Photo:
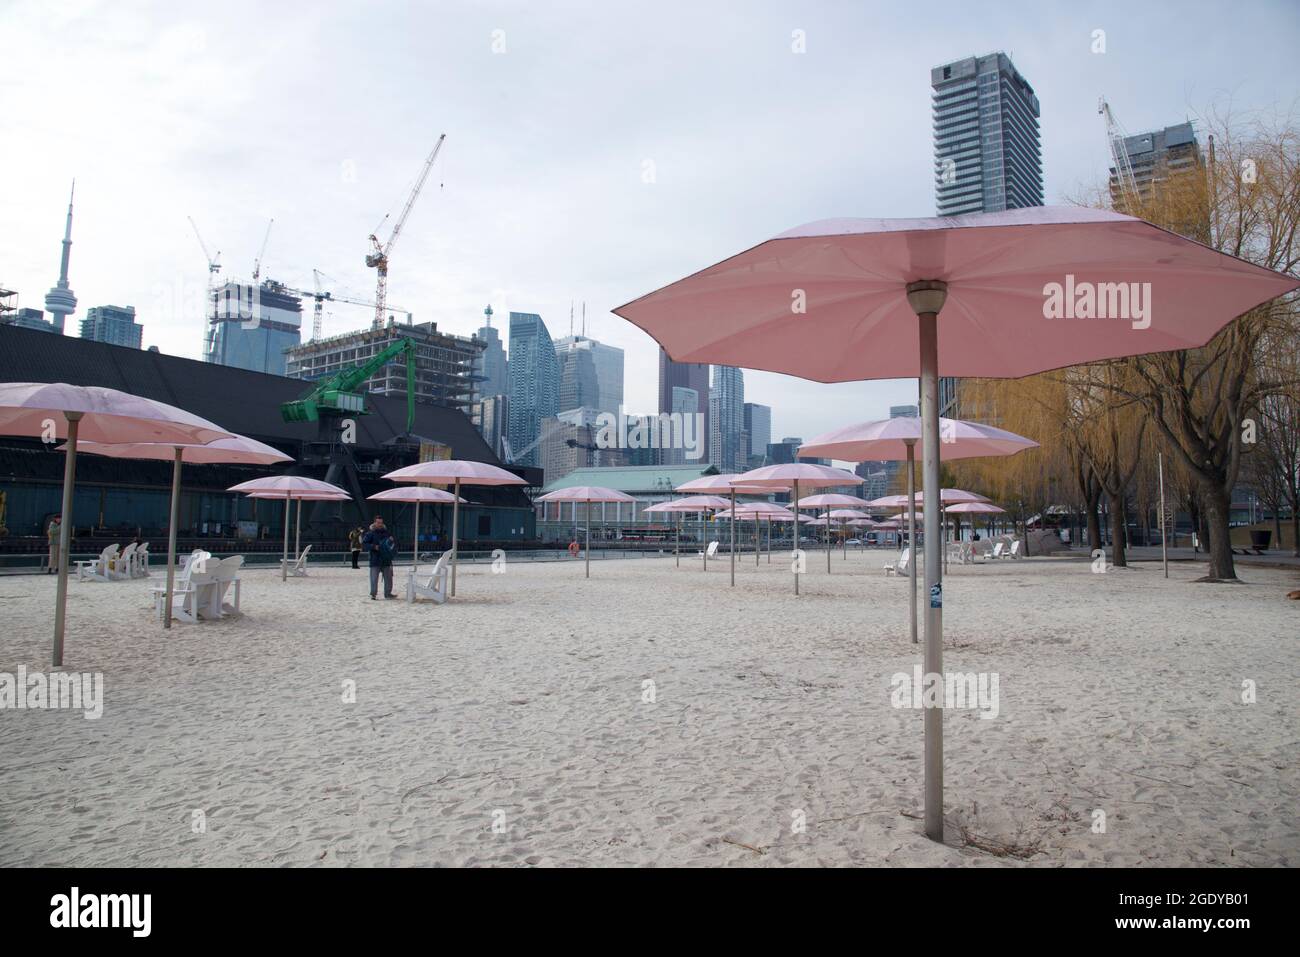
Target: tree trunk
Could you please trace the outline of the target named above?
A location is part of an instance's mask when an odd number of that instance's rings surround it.
[[[1090,552],[1102,548],[1102,534],[1096,501],[1089,503],[1086,519],[1088,547]]]
[[[1125,519],[1125,510],[1122,504],[1112,499],[1109,510],[1112,545],[1112,563],[1117,567],[1127,567],[1126,552]]]
[[[1300,512],[1293,504],[1291,521],[1293,542],[1292,553],[1293,556],[1300,557]]]
[[[1231,500],[1230,493],[1204,482],[1202,490],[1203,519],[1208,535],[1206,542],[1209,564],[1208,581],[1237,581],[1229,531],[1230,508]]]

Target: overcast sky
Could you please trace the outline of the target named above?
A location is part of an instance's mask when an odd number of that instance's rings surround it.
[[[262,274],[309,289],[313,267],[335,278],[334,291],[371,299],[375,274],[363,265],[368,233],[399,206],[440,132],[447,143],[392,256],[388,300],[449,332],[469,335],[490,302],[504,330],[509,310],[539,312],[556,338],[568,332],[570,301],[587,302],[588,334],[627,350],[626,404],[629,412],[655,411],[656,345],[608,310],[802,222],[835,216],[934,215],[929,69],[947,61],[1002,49],[1039,94],[1047,202],[1064,202],[1103,181],[1109,154],[1096,100],[1103,93],[1130,134],[1196,118],[1217,107],[1287,113],[1297,108],[1300,3],[1057,3],[631,2],[126,3],[0,0],[5,65],[0,90],[6,144],[0,158],[0,285],[20,291],[20,304],[39,308],[57,273],[69,182],[78,179],[70,283],[80,302],[70,330],[91,305],[135,305],[147,345],[198,358],[206,263],[186,217],[192,214],[227,277],[248,279],[269,218],[276,219]],[[890,404],[915,401],[914,380],[824,386],[766,373],[746,372],[746,399],[774,406],[773,434],[810,436],[850,421],[884,417]],[[336,305],[325,321],[327,336],[367,324],[367,310]],[[1095,30],[1105,30],[1105,53],[1092,53]],[[806,53],[791,50],[795,30],[804,31]]]

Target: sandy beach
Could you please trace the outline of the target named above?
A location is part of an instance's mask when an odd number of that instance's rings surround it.
[[[7,865],[731,865],[1154,865],[1297,866],[1300,862],[1297,680],[1300,676],[1300,604],[1284,597],[1300,584],[1296,571],[1243,568],[1244,585],[1193,584],[1203,565],[1175,564],[1166,582],[1157,563],[1093,574],[1086,560],[1036,559],[952,568],[945,582],[945,668],[999,675],[998,717],[956,710],[946,713],[947,844],[927,841],[921,823],[922,712],[891,706],[891,677],[921,660],[907,633],[907,583],[882,574],[883,551],[833,556],[833,575],[815,552],[796,599],[787,563],[742,561],[732,590],[725,559],[701,573],[697,558],[597,561],[587,582],[579,562],[462,566],[458,597],[444,607],[368,600],[364,570],[315,567],[310,578],[282,583],[270,569],[244,572],[243,618],[160,629],[144,582],[69,584],[67,670],[104,673],[104,714],[96,721],[72,711],[0,710],[0,863]],[[0,671],[48,671],[54,579],[44,577],[0,577]],[[1257,701],[1242,703],[1243,680],[1255,682]]]

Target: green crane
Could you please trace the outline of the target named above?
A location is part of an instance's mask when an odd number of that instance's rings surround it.
[[[320,381],[310,392],[300,398],[281,405],[282,418],[287,422],[316,422],[323,418],[367,413],[364,393],[357,391],[362,384],[381,368],[400,356],[404,356],[407,373],[407,433],[414,427],[416,343],[409,339],[401,339],[361,364],[341,371]]]

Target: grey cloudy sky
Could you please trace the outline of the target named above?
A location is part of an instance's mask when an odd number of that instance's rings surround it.
[[[833,216],[933,215],[929,69],[943,62],[998,50],[1007,51],[1039,94],[1047,202],[1064,202],[1103,181],[1109,154],[1096,100],[1103,92],[1130,133],[1199,117],[1215,107],[1288,113],[1296,107],[1300,5],[1293,3],[1054,3],[622,2],[113,3],[6,0],[0,6],[6,65],[0,95],[8,142],[0,158],[0,284],[20,291],[22,305],[39,307],[55,279],[69,180],[78,181],[71,283],[80,305],[136,305],[147,345],[198,358],[206,265],[185,216],[193,215],[230,277],[248,277],[269,217],[276,219],[262,274],[309,289],[313,266],[336,279],[335,290],[370,299],[375,275],[363,265],[367,234],[401,201],[439,133],[448,133],[445,149],[393,255],[388,300],[459,335],[472,333],[489,301],[503,324],[509,309],[539,312],[557,337],[567,332],[570,300],[587,301],[588,333],[627,350],[627,409],[655,408],[656,346],[607,310],[802,222]],[[802,435],[885,414],[888,404],[915,399],[912,380],[824,386],[767,373],[746,373],[746,398],[774,406],[774,436]],[[327,319],[326,335],[366,324],[366,310],[337,305]],[[1092,53],[1094,29],[1106,32],[1106,53]],[[791,52],[794,30],[805,31],[806,53]],[[642,181],[646,160],[654,163],[655,183]]]

